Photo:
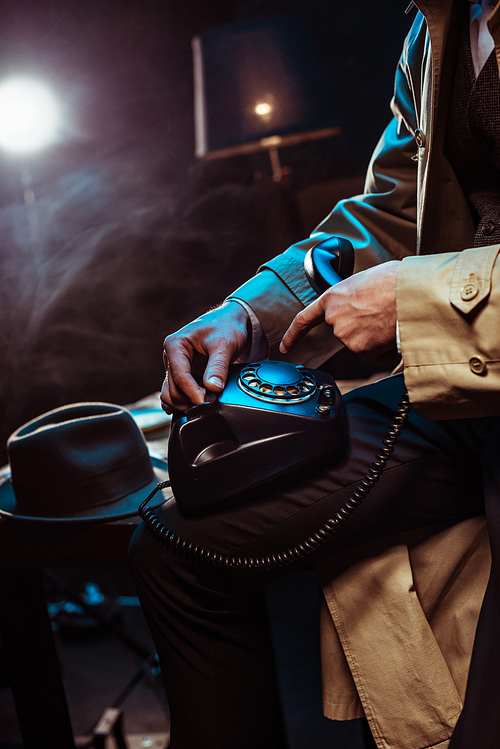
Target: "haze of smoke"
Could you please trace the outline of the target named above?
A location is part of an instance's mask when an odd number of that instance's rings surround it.
[[[163,373],[161,353],[163,337],[218,302],[254,271],[267,252],[262,238],[263,220],[252,192],[239,185],[224,185],[198,195],[196,175],[188,177],[185,190],[167,181],[162,186],[156,174],[133,166],[130,155],[125,163],[109,161],[101,167],[78,169],[63,177],[52,189],[42,186],[37,201],[41,238],[39,243],[31,242],[24,203],[12,203],[0,211],[0,353],[3,363],[0,378],[3,433],[2,445],[13,429],[38,414],[62,404],[82,400],[103,400],[125,404],[160,388]]]

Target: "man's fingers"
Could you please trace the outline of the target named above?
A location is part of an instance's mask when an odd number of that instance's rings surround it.
[[[230,364],[245,346],[249,335],[249,315],[241,304],[230,301],[198,318],[164,340],[164,359],[166,374],[161,396],[166,408],[186,409],[205,400],[205,388],[219,393],[225,385]]]
[[[191,374],[191,369],[193,354],[192,349],[183,345],[170,345],[168,355],[164,353],[164,360],[166,364],[166,377],[163,386],[161,397],[162,401],[168,406],[179,409],[188,407],[193,404],[203,403],[206,394]]]
[[[193,404],[202,403],[205,399],[205,389],[197,382],[202,380],[206,388],[215,392],[222,391],[226,382],[229,366],[234,357],[233,347],[229,346],[225,339],[212,340],[203,343],[208,350],[205,355],[201,355],[186,342],[176,343],[169,342],[168,349],[168,355],[164,355],[167,374],[162,393],[162,401],[176,408],[186,408]]]
[[[225,386],[227,378],[229,367],[235,356],[233,348],[229,348],[226,341],[221,341],[219,345],[213,350],[210,353],[203,379],[205,386],[210,390],[216,392],[220,392]]]
[[[180,386],[175,382],[170,368],[167,370],[161,393],[161,400],[163,405],[168,414],[173,409],[180,410],[184,410],[196,403],[202,403],[205,399],[205,392],[196,382],[193,378],[187,377],[185,382]]]
[[[307,307],[296,315],[283,337],[279,348],[280,352],[284,354],[293,349],[310,330],[323,322],[325,318],[325,313],[322,302],[323,297],[321,296]]]

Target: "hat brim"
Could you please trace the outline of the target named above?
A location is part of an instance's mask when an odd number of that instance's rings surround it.
[[[0,484],[0,516],[16,522],[22,522],[52,524],[99,523],[122,519],[136,515],[139,506],[158,483],[169,479],[166,461],[151,457],[156,479],[151,482],[141,489],[112,502],[100,506],[88,508],[56,517],[40,516],[28,516],[20,514],[10,477],[5,478]],[[155,509],[174,496],[169,488],[157,493],[150,504]]]

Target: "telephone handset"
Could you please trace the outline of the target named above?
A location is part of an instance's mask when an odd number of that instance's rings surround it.
[[[267,557],[226,557],[187,541],[165,528],[148,503],[157,491],[170,486],[181,512],[187,515],[201,514],[225,503],[247,501],[270,482],[338,448],[346,437],[347,422],[343,400],[330,374],[281,361],[262,361],[243,365],[232,365],[224,391],[220,395],[211,394],[207,402],[194,406],[173,420],[168,445],[169,480],[159,484],[137,510],[150,531],[161,541],[188,554],[197,560],[225,567],[269,568],[282,566],[302,558],[327,541],[358,507],[382,474],[409,412],[408,395],[403,393],[389,429],[382,440],[382,447],[352,495],[337,513],[300,544]],[[353,248],[348,240],[330,236],[313,244],[306,255],[304,267],[309,281],[318,294],[352,274],[354,262]]]
[[[309,248],[304,261],[304,269],[309,282],[312,287],[319,295],[335,284],[352,275],[355,261],[354,250],[350,240],[333,236],[323,240],[320,239]]]

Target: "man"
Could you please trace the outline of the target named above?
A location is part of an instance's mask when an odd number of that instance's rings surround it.
[[[500,296],[500,102],[498,65],[493,48],[494,38],[500,50],[500,10],[465,0],[418,0],[419,12],[408,36],[397,71],[392,120],[377,147],[369,169],[364,195],[341,202],[309,239],[270,261],[222,305],[165,340],[166,379],[161,398],[167,407],[184,409],[205,399],[205,392],[192,375],[201,361],[204,387],[215,392],[222,390],[230,362],[279,355],[316,367],[342,344],[368,359],[392,358],[396,347],[402,352],[404,372],[346,396],[350,433],[342,455],[333,456],[331,465],[253,503],[214,512],[200,520],[182,517],[172,503],[159,512],[163,524],[184,538],[224,555],[255,556],[284,550],[312,533],[344,504],[369,466],[405,386],[413,408],[386,470],[365,503],[320,550],[312,553],[302,564],[316,563],[356,544],[425,525],[453,523],[486,512],[492,549],[493,569],[478,627],[464,709],[450,743],[450,749],[496,748],[500,731],[500,695],[495,683],[500,665],[500,617],[494,579],[500,576],[500,514],[497,448],[500,434],[500,346],[498,331]],[[156,542],[152,535],[140,530],[131,549],[138,589],[158,649],[172,713],[172,748],[284,747],[262,589],[278,572],[223,570],[208,566],[202,568]],[[349,237],[356,250],[356,274],[316,299],[302,271],[305,250],[325,234]]]

